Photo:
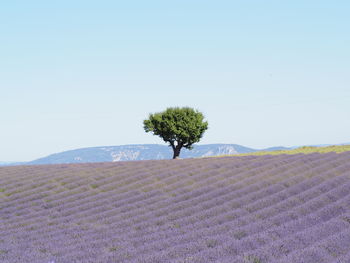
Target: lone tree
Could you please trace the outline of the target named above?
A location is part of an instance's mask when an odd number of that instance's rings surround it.
[[[182,147],[189,149],[193,149],[192,145],[200,140],[204,133],[208,128],[208,122],[204,121],[204,117],[202,113],[189,107],[185,107],[181,108],[177,107],[171,107],[162,112],[150,114],[148,119],[143,122],[145,131],[150,132],[161,137],[164,141],[169,143],[173,150],[173,159],[179,157]]]

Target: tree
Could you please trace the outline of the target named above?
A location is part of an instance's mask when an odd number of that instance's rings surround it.
[[[189,107],[185,107],[181,108],[177,107],[171,107],[162,112],[150,114],[148,119],[144,120],[144,129],[146,132],[150,132],[161,137],[164,141],[169,143],[173,150],[173,159],[179,157],[182,147],[189,149],[193,148],[193,144],[200,141],[204,133],[208,128],[208,122],[204,121],[204,117],[202,113]]]

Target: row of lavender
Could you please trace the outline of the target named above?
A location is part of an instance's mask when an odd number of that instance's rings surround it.
[[[339,154],[332,153],[324,154],[232,157],[182,160],[63,165],[4,167],[0,169],[0,262],[7,262],[219,262],[350,262],[350,152]]]

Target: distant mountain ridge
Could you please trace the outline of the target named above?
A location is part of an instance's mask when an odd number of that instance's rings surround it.
[[[107,146],[83,148],[56,153],[51,155],[28,162],[8,163],[0,163],[0,165],[18,165],[25,164],[29,165],[44,164],[75,163],[107,162],[146,160],[172,159],[172,150],[169,146],[154,144],[137,144],[135,145]],[[255,149],[236,144],[209,144],[205,145],[195,145],[192,150],[182,149],[180,156],[182,158],[191,158],[235,154],[255,152],[260,150]],[[276,150],[278,149],[283,150],[290,149],[285,147],[273,147],[263,150],[268,151]]]
[[[164,159],[168,159],[172,158],[172,150],[169,146],[154,144],[142,144],[140,145],[132,145],[110,146],[83,148],[54,154],[29,162],[28,164],[74,163],[95,162],[112,162],[123,161]],[[190,158],[221,155],[226,154],[247,153],[257,151],[254,149],[234,144],[210,144],[208,145],[201,145],[195,146],[193,150],[182,149],[180,157],[183,158]]]
[[[172,159],[172,148],[165,145],[151,144],[136,144],[134,145],[107,146],[83,148],[56,153],[42,158],[27,162],[0,162],[0,166],[27,165],[45,164],[80,163],[105,162],[131,161],[140,160],[149,160]],[[192,158],[214,156],[248,153],[263,151],[292,150],[298,147],[285,147],[281,146],[262,149],[255,149],[236,144],[207,144],[205,145],[195,145],[192,150],[182,149],[180,156],[182,158]],[[326,146],[324,145],[316,145],[319,146]]]

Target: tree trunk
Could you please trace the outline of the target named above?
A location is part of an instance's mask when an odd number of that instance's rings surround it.
[[[177,145],[177,146],[173,148],[174,154],[173,155],[173,159],[177,159],[179,157],[182,145],[181,147],[181,145]]]

